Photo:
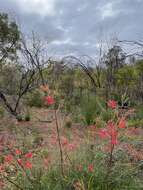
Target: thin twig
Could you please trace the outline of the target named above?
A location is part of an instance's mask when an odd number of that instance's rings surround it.
[[[16,185],[14,186],[21,190],[25,190],[23,188],[19,186],[19,185],[8,178],[9,177],[3,176],[7,181],[14,185]]]
[[[58,137],[58,141],[60,153],[61,165],[61,173],[63,177],[64,175],[64,166],[63,153],[61,142],[60,135],[59,127],[58,122],[57,115],[57,111],[55,108],[54,112],[55,116],[56,128]]]

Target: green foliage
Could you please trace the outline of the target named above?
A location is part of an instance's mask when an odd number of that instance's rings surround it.
[[[100,113],[101,120],[105,122],[109,121],[112,117],[113,115],[113,114],[112,110],[108,109],[107,110],[102,112],[103,113]]]
[[[19,158],[23,156],[26,152],[31,151],[34,156],[30,158],[33,165],[30,169],[23,174],[24,169],[19,167],[14,171],[14,164],[10,165],[11,173],[4,173],[4,177],[8,176],[24,190],[113,190],[143,190],[141,174],[143,165],[138,160],[131,162],[128,152],[121,146],[117,150],[113,148],[112,154],[106,150],[108,141],[102,143],[99,138],[93,140],[93,136],[90,137],[90,132],[97,132],[89,130],[86,135],[86,127],[84,130],[84,135],[75,131],[72,133],[72,122],[78,122],[87,125],[95,124],[97,128],[105,127],[110,119],[116,120],[119,114],[111,109],[106,109],[105,98],[112,97],[123,105],[125,103],[129,103],[132,99],[134,102],[143,101],[143,73],[143,60],[138,61],[131,65],[125,64],[125,55],[120,46],[113,46],[109,51],[105,57],[105,63],[106,67],[85,68],[87,75],[80,68],[67,66],[60,62],[54,61],[44,69],[44,76],[49,83],[49,87],[55,97],[56,102],[54,106],[48,106],[52,109],[57,109],[60,104],[64,113],[71,113],[71,118],[66,119],[64,127],[68,128],[60,129],[60,133],[57,135],[54,128],[44,130],[44,136],[42,133],[43,125],[38,132],[34,130],[34,126],[29,126],[24,122],[24,127],[14,127],[8,126],[11,133],[14,131],[16,147],[12,147],[11,151],[18,147],[23,151],[23,155],[15,155]],[[2,58],[13,61],[16,57],[16,53],[19,46],[20,34],[17,26],[15,22],[10,21],[7,14],[0,14],[0,61],[4,62]],[[4,64],[0,74],[0,89],[10,96],[17,95],[20,81],[22,68],[14,63]],[[31,107],[33,106],[39,108],[43,106],[43,94],[37,89],[26,95],[26,104]],[[67,143],[71,143],[67,146],[62,144],[62,140],[58,143],[62,145],[64,162],[64,176],[61,176],[60,159],[57,155],[58,150],[57,145],[57,136],[68,131],[68,136]],[[143,107],[138,106],[136,116],[129,119],[128,126],[138,127],[143,126]],[[30,112],[27,112],[24,118],[20,115],[16,116],[18,121],[30,121]],[[76,145],[77,150],[67,150],[69,145],[72,148],[71,138]],[[14,190],[18,189],[12,182],[5,188]],[[91,83],[88,75],[95,77],[96,83],[94,87]],[[126,143],[130,141],[129,137],[122,135],[121,140]],[[45,167],[44,162],[49,155],[50,160],[50,164]],[[0,106],[0,117],[4,117],[4,110]],[[78,164],[82,164],[82,169],[78,170]],[[112,157],[109,168],[109,156]],[[93,166],[92,172],[89,168],[90,164]],[[64,102],[59,98],[64,96]],[[44,147],[46,143],[51,146]],[[38,79],[38,73],[36,76],[34,79]],[[51,150],[52,143],[55,143],[52,149]],[[83,139],[80,142],[80,135]],[[100,96],[100,91],[104,91]],[[70,138],[71,132],[73,136]],[[138,145],[138,142],[133,143]],[[95,86],[97,92],[95,93]],[[45,135],[47,131],[48,136]],[[45,136],[47,141],[45,143]],[[107,87],[107,93],[105,90]],[[1,171],[0,175],[3,175]],[[25,164],[25,156],[24,161]]]
[[[19,85],[21,74],[19,65],[15,64],[10,64],[6,65],[3,65],[2,69],[0,71],[0,88],[3,89],[4,92],[6,92],[6,94],[10,95],[14,95],[16,96],[18,92],[19,88]]]
[[[134,166],[125,163],[129,160],[128,159],[125,152],[115,152],[118,159],[112,168],[109,175],[109,170],[104,161],[105,157],[105,154],[97,152],[95,153],[92,153],[87,150],[87,146],[84,150],[85,152],[78,154],[75,161],[72,160],[72,165],[67,168],[64,177],[60,175],[60,169],[58,166],[54,166],[49,170],[45,172],[41,170],[33,169],[32,171],[32,175],[35,176],[36,181],[32,185],[28,182],[25,176],[21,181],[21,177],[17,178],[17,182],[19,180],[21,186],[24,187],[24,190],[74,190],[72,189],[78,190],[78,186],[82,189],[91,190],[120,190],[124,189],[129,190],[142,190],[142,182],[136,173],[137,173],[138,169],[138,165]],[[91,172],[88,170],[88,166],[92,163],[95,169]],[[80,170],[77,169],[78,164],[82,165],[82,169]],[[91,156],[93,154],[93,159]],[[120,158],[119,155],[117,155],[120,154]]]
[[[128,123],[128,126],[131,127],[137,127],[135,128],[142,127],[143,129],[143,119],[130,119]]]
[[[23,117],[20,115],[19,115],[16,117],[17,121],[21,122],[19,121],[23,121]]]
[[[139,127],[143,128],[143,107],[141,104],[140,106],[136,106],[135,109],[135,114],[129,119],[128,126],[130,127],[134,127],[138,128]]]
[[[5,111],[3,107],[1,105],[0,108],[0,118],[3,118],[5,114]]]
[[[124,87],[124,88],[127,87],[129,88],[134,87],[135,83],[136,84],[137,77],[137,73],[135,67],[132,65],[125,65],[125,66],[121,68],[117,71],[115,76],[117,80],[117,86],[118,84],[121,88]]]
[[[137,119],[143,119],[143,105],[140,105],[135,107],[136,112],[135,117]]]
[[[16,54],[17,49],[19,48],[20,34],[18,27],[15,21],[10,20],[10,19],[7,14],[3,13],[0,13],[0,59],[2,59],[2,60],[6,58],[14,59]]]
[[[79,188],[83,190],[123,190],[121,189],[130,190],[142,190],[142,168],[143,166],[142,161],[134,160],[131,161],[130,152],[127,151],[126,146],[119,146],[122,144],[133,144],[137,146],[133,148],[139,148],[143,145],[135,140],[135,142],[127,136],[124,136],[125,132],[118,134],[119,138],[120,144],[115,146],[115,148],[113,152],[111,165],[109,165],[110,149],[109,151],[110,144],[108,144],[108,140],[104,142],[95,134],[94,138],[85,128],[81,141],[77,138],[82,134],[80,130],[74,131],[71,129],[62,129],[60,135],[67,135],[67,131],[69,132],[68,143],[72,140],[76,143],[77,147],[72,151],[63,145],[64,165],[64,176],[61,175],[60,159],[58,146],[55,143],[53,147],[43,145],[44,140],[48,138],[48,145],[50,145],[50,140],[49,135],[55,134],[55,130],[54,130],[48,126],[48,130],[44,130],[44,136],[41,132],[41,127],[40,130],[40,134],[38,128],[33,126],[29,126],[24,123],[24,127],[15,126],[15,130],[11,131],[16,137],[15,142],[9,152],[11,155],[11,151],[17,148],[22,150],[22,155],[16,155],[16,158],[23,158],[25,162],[25,153],[29,152],[33,152],[33,157],[28,160],[32,163],[32,169],[26,169],[25,173],[23,168],[17,166],[15,160],[11,163],[8,163],[9,167],[9,171],[7,176],[17,184],[24,190],[78,190]],[[88,106],[83,109],[88,110],[93,109],[93,115],[92,120],[95,116],[95,120],[97,123],[97,118],[102,122],[107,124],[106,120],[110,120],[117,110],[105,109],[105,105],[98,96],[98,98],[93,96],[89,97],[87,96],[82,101],[83,105],[87,101]],[[6,187],[7,190],[14,190],[19,189],[12,183],[7,182]],[[44,161],[49,158],[48,165],[46,165]],[[7,154],[7,149],[2,154]],[[71,121],[68,117],[66,121]],[[93,107],[90,103],[92,100]],[[123,138],[120,138],[121,134]]]
[[[31,107],[42,107],[43,105],[43,97],[42,99],[43,96],[41,92],[37,89],[38,90],[35,90],[32,92],[28,94],[26,100],[27,98],[26,104]]]
[[[142,70],[143,72],[143,60],[139,60],[137,61],[135,67],[136,65],[136,69],[140,77],[141,76],[143,75]]]
[[[83,99],[81,103],[81,112],[84,117],[84,121],[86,125],[88,125],[93,124],[96,114],[96,102],[95,97],[90,98],[90,100],[86,97],[84,98]]]
[[[102,100],[99,100],[99,98],[93,95],[89,95],[91,96],[84,96],[82,100],[81,101],[81,114],[83,115],[85,124],[88,125],[94,124],[95,122],[96,117],[100,115],[101,111],[103,111],[104,110],[105,112],[104,107]]]
[[[25,121],[30,121],[31,119],[30,113],[28,111],[25,116]]]

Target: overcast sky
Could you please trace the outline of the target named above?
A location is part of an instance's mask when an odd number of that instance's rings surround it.
[[[96,56],[98,45],[102,39],[109,39],[113,37],[117,37],[122,40],[124,39],[129,40],[136,40],[143,39],[143,0],[0,0],[0,11],[9,13],[12,18],[16,19],[16,20],[20,26],[20,28],[25,34],[29,34],[32,30],[36,32],[50,43],[49,48],[53,55],[77,54],[81,55],[86,54],[93,56]]]

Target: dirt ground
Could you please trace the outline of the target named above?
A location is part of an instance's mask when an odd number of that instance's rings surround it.
[[[31,120],[28,122],[23,121],[21,122],[17,122],[16,119],[10,117],[6,117],[2,119],[0,119],[0,142],[2,138],[8,139],[12,139],[13,137],[12,129],[15,126],[20,129],[29,129],[36,132],[41,139],[41,142],[43,146],[47,146],[51,149],[51,143],[53,146],[55,142],[54,140],[56,137],[56,128],[54,114],[53,110],[41,109],[34,109],[36,108],[30,110],[31,116]],[[79,146],[83,144],[87,143],[87,138],[89,143],[91,144],[96,143],[96,142],[98,131],[95,126],[82,126],[79,124],[74,124],[74,122],[70,128],[65,127],[65,123],[66,117],[62,114],[58,114],[58,122],[60,130],[61,139],[65,140],[66,137],[70,142],[71,143]],[[119,143],[119,147],[126,149],[133,159],[138,160],[143,160],[143,129],[141,128],[128,127],[122,131],[120,135],[121,136],[125,138],[127,143],[125,143],[121,141]]]

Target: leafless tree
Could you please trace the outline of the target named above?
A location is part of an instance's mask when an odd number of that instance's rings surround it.
[[[74,56],[67,56],[63,58],[62,61],[63,63],[68,64],[71,66],[80,66],[85,73],[89,78],[92,84],[93,84],[94,90],[96,93],[97,84],[95,78],[93,76],[92,69],[89,68],[87,64],[82,61],[81,59]],[[94,60],[90,59],[91,62]]]
[[[31,41],[27,41],[23,38],[22,37],[21,44],[21,48],[19,52],[19,59],[17,64],[18,68],[19,76],[17,87],[17,89],[14,95],[15,97],[15,101],[14,106],[12,102],[11,104],[7,97],[8,94],[6,94],[5,90],[4,90],[0,88],[0,99],[3,104],[8,111],[14,116],[17,117],[19,113],[18,112],[18,108],[23,97],[25,95],[29,92],[35,88],[37,88],[40,84],[41,82],[44,86],[45,82],[46,84],[43,73],[44,67],[47,63],[48,63],[49,59],[43,59],[42,52],[43,51],[42,46],[39,39],[38,41],[33,34],[33,37]]]
[[[129,48],[130,52],[131,53],[127,53],[126,56],[127,57],[133,57],[131,56],[141,57],[142,59],[143,55],[143,41],[141,40],[137,41],[131,40],[119,40],[119,44],[120,42],[122,45],[126,45],[133,48]]]

